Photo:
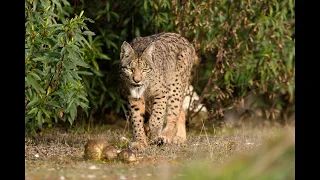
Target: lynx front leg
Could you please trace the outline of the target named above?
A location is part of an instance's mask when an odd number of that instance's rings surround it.
[[[166,104],[167,98],[165,95],[159,95],[154,98],[153,102],[151,115],[149,121],[150,133],[149,138],[151,139],[152,143],[158,143],[158,139],[161,134],[161,133],[163,126],[166,108]]]
[[[142,98],[138,99],[133,98],[129,98],[129,107],[130,117],[132,125],[133,131],[133,142],[131,142],[129,146],[131,150],[132,149],[139,151],[143,150],[147,145],[146,137],[143,124],[144,123],[144,119],[143,116],[145,112],[145,104],[143,96]]]

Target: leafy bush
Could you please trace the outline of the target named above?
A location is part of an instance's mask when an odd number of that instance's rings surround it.
[[[94,48],[99,49],[99,52],[96,53],[104,56],[94,56],[91,54],[92,50],[84,49],[85,53],[85,61],[92,66],[90,72],[93,72],[94,76],[83,76],[84,84],[89,96],[88,95],[90,109],[89,114],[94,115],[99,121],[105,113],[111,113],[123,115],[122,113],[125,112],[125,106],[126,102],[121,95],[121,84],[118,75],[118,67],[120,50],[119,48],[124,40],[129,41],[133,38],[139,36],[149,35],[156,32],[165,30],[169,31],[173,24],[171,23],[169,14],[170,10],[170,3],[167,1],[162,1],[156,2],[148,0],[142,1],[137,0],[128,2],[124,0],[112,0],[108,1],[94,0],[85,2],[81,0],[78,4],[72,1],[74,7],[73,11],[77,13],[85,9],[85,15],[95,20],[95,24],[88,24],[88,27],[97,35],[93,37],[89,37],[89,44]],[[168,26],[168,23],[172,25]]]
[[[88,89],[95,92],[95,100],[89,103],[99,102],[112,113],[116,109],[119,114],[119,106],[124,104],[121,98],[119,90],[121,87],[114,88],[114,84],[118,84],[117,67],[119,60],[119,47],[124,40],[129,41],[135,37],[148,35],[164,31],[178,32],[189,39],[195,46],[198,53],[202,60],[201,65],[195,70],[192,84],[201,95],[198,103],[204,102],[211,111],[211,118],[217,119],[224,115],[225,110],[240,103],[250,93],[261,95],[263,100],[253,104],[252,108],[259,108],[263,109],[268,118],[273,118],[294,102],[294,38],[294,1],[290,0],[280,1],[265,1],[261,0],[232,2],[223,0],[202,2],[189,0],[185,1],[169,1],[165,0],[153,1],[148,0],[138,1],[108,1],[95,0],[77,5],[77,12],[87,8],[86,16],[94,18],[96,23],[90,28],[97,34],[96,38],[100,38],[104,48],[104,52],[111,60],[98,63],[104,75],[103,77],[89,77],[95,79],[87,81],[95,84],[98,89],[94,88]],[[105,91],[100,86],[109,89],[108,96],[103,96]],[[118,98],[109,98],[116,95]],[[98,110],[102,106],[96,106]]]
[[[254,0],[256,1],[227,1],[223,0],[213,1],[194,1],[188,0],[181,3],[174,1],[172,6],[175,24],[179,33],[189,38],[196,48],[207,61],[199,70],[198,82],[194,82],[194,86],[199,90],[204,89],[201,93],[199,104],[203,99],[210,107],[215,106],[212,110],[211,117],[219,118],[227,108],[241,102],[243,98],[251,92],[265,96],[263,103],[257,104],[253,108],[262,108],[266,113],[267,118],[274,119],[283,109],[286,105],[294,103],[294,91],[295,87],[294,76],[294,49],[295,43],[292,38],[294,34],[294,0],[275,1]]]
[[[43,1],[31,0],[27,0],[25,6],[25,17],[26,21],[25,26],[26,30],[25,39],[25,121],[26,125],[29,130],[34,130],[42,127],[43,123],[51,124],[53,119],[58,123],[58,120],[67,121],[72,124],[77,114],[77,107],[88,108],[87,92],[85,90],[80,74],[89,74],[85,69],[90,67],[84,60],[84,53],[83,48],[88,49],[92,49],[89,43],[84,36],[95,34],[87,28],[85,21],[94,22],[83,16],[83,10],[80,14],[70,18],[65,8],[71,5],[65,0]]]
[[[94,115],[100,120],[104,114],[111,113],[124,116],[125,102],[121,94],[122,87],[118,76],[119,48],[124,40],[129,41],[138,36],[144,36],[165,31],[180,33],[193,43],[201,60],[201,64],[194,69],[192,83],[195,89],[200,95],[199,103],[205,103],[210,111],[209,119],[220,119],[224,114],[225,110],[240,103],[249,94],[254,93],[260,96],[260,100],[252,104],[252,108],[259,108],[263,110],[268,118],[274,118],[276,114],[286,111],[287,107],[294,104],[295,76],[294,55],[294,27],[295,21],[294,0],[280,0],[267,1],[263,0],[241,1],[210,0],[205,2],[201,1],[135,0],[131,1],[119,0],[93,0],[89,1],[79,0],[62,0],[48,1],[26,0],[26,87],[26,123],[32,126],[41,126],[44,122],[51,123],[51,119],[73,122],[77,114],[77,106],[86,112],[85,120]],[[69,14],[79,14],[71,18]],[[84,22],[92,22],[91,18],[96,22],[87,24]]]

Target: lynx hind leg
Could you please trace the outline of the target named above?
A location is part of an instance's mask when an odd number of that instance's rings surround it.
[[[171,81],[170,87],[170,91],[169,93],[170,95],[167,102],[167,110],[166,125],[162,133],[162,138],[165,144],[166,143],[171,143],[177,132],[177,124],[180,114],[180,109],[182,108],[183,96],[183,89],[182,83],[180,78],[177,74],[172,76],[173,78]]]
[[[159,142],[164,143],[172,143],[173,138],[175,135],[177,130],[176,127],[176,121],[177,117],[171,115],[167,117],[167,123],[160,137],[158,138],[160,138]]]
[[[177,131],[174,138],[173,139],[173,143],[176,144],[181,144],[185,142],[186,140],[186,123],[185,112],[183,108],[181,108],[179,117],[177,123],[176,122]]]
[[[192,64],[193,66],[195,56],[194,55],[194,49],[191,45],[189,48],[186,48],[181,51],[178,55],[177,72],[178,72],[180,77],[181,77],[181,87],[178,92],[179,92],[179,96],[181,103],[183,103],[184,97],[184,93],[186,89],[189,85],[189,81],[191,72]],[[185,112],[181,104],[178,118],[176,121],[176,133],[172,140],[174,144],[181,144],[185,142],[186,140],[186,123]],[[174,80],[177,81],[177,79]]]

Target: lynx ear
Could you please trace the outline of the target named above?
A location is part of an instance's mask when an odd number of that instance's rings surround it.
[[[120,60],[124,58],[125,56],[129,56],[130,54],[130,53],[134,52],[130,44],[125,41],[124,41],[121,47]]]
[[[154,52],[155,46],[154,44],[156,43],[153,42],[144,50],[143,55],[144,56],[152,56],[153,52]]]

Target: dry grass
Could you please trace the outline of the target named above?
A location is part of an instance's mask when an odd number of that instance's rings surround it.
[[[26,159],[26,179],[154,179],[242,179],[289,179],[294,176],[294,127],[261,126],[254,128],[217,128],[213,130],[204,131],[204,127],[198,131],[190,130],[187,135],[189,141],[183,146],[170,145],[160,146],[150,146],[142,153],[138,154],[138,161],[133,163],[123,163],[115,160],[111,162],[95,161],[84,161],[83,156],[85,142],[90,139],[101,138],[105,139],[114,144],[117,148],[121,149],[125,147],[124,137],[130,140],[130,134],[123,131],[123,128],[116,128],[112,126],[101,126],[89,130],[82,127],[75,128],[69,132],[57,129],[49,130],[34,138],[25,137]]]

